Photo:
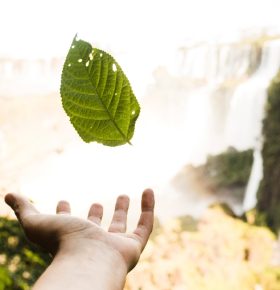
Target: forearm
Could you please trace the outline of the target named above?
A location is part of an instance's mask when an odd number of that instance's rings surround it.
[[[84,290],[119,290],[123,289],[127,272],[126,267],[119,254],[113,251],[98,247],[94,252],[90,251],[76,252],[69,253],[69,251],[60,251],[55,257],[53,261],[36,283],[33,289],[36,290],[53,290],[60,289],[75,290],[79,289]]]

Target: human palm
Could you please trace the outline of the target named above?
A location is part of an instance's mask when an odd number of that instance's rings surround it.
[[[127,213],[130,199],[126,196],[118,196],[112,221],[107,232],[100,225],[103,213],[103,207],[99,204],[92,204],[88,213],[88,219],[84,219],[72,216],[69,203],[66,201],[60,201],[57,206],[56,215],[48,215],[40,213],[27,199],[19,195],[13,194],[8,194],[5,199],[8,204],[13,208],[28,238],[33,242],[44,248],[54,255],[62,248],[67,249],[73,253],[85,250],[89,248],[94,248],[101,251],[113,251],[120,255],[124,260],[128,271],[132,269],[136,264],[152,230],[153,222],[153,217],[154,199],[152,190],[148,189],[143,192],[142,199],[142,212],[137,227],[133,233],[126,233]]]

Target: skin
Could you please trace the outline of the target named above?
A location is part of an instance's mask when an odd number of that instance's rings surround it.
[[[126,229],[127,213],[129,205],[129,198],[125,195],[119,196],[116,201],[115,209],[110,227],[107,231],[100,227],[103,213],[103,209],[102,205],[96,203],[91,205],[88,214],[88,219],[82,219],[77,217],[71,216],[70,204],[66,201],[61,201],[57,203],[56,215],[48,215],[40,213],[26,198],[20,195],[8,193],[5,197],[5,201],[14,211],[29,240],[44,248],[52,254],[54,258],[51,264],[34,285],[33,290],[79,289],[84,290],[88,289],[103,290],[115,290],[123,289],[127,273],[135,267],[146,244],[152,230],[154,217],[154,195],[152,189],[146,189],[142,195],[141,207],[142,209],[138,224],[133,233],[126,233]]]

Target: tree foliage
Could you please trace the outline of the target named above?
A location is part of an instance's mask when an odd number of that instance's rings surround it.
[[[0,290],[26,290],[30,288],[41,274],[52,259],[48,254],[29,242],[26,238],[17,220],[11,220],[4,217],[0,217],[0,246],[1,244],[0,253]]]
[[[262,150],[263,166],[263,178],[258,193],[258,199],[257,208],[260,214],[260,217],[266,221],[267,225],[276,231],[280,230],[280,153],[280,71],[277,76],[272,81],[268,91],[268,97],[266,107],[266,115],[263,121],[263,127],[262,132],[264,141]]]
[[[218,187],[235,187],[233,186],[246,187],[250,174],[252,166],[253,160],[253,152],[251,149],[243,151],[238,151],[233,148],[230,148],[225,152],[215,156],[209,156],[206,163],[203,168],[206,176],[210,177],[213,181],[213,185],[217,188]]]

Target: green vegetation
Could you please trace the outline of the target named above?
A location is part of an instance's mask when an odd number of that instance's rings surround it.
[[[63,107],[69,117],[72,124],[82,139],[86,142],[90,142],[95,141],[110,146],[115,146],[129,143],[133,135],[135,124],[140,112],[140,108],[136,98],[134,95],[129,82],[118,63],[114,59],[111,55],[101,50],[94,48],[88,43],[75,37],[72,43],[64,64],[61,82],[61,94]]]
[[[216,195],[229,196],[234,197],[234,200],[241,201],[244,197],[246,187],[251,171],[253,160],[253,150],[238,151],[233,148],[229,148],[227,151],[220,154],[208,157],[206,163],[197,167],[190,165],[185,167],[183,171],[174,180],[175,184],[180,182],[181,179],[186,179],[197,192],[205,193],[206,192]]]
[[[262,153],[263,161],[263,178],[258,193],[258,197],[257,210],[258,210],[260,219],[265,221],[269,227],[276,231],[280,231],[280,181],[279,183],[280,175],[280,71],[277,76],[272,81],[268,91],[268,96],[266,108],[266,116],[263,121],[263,127],[262,132],[264,141]]]
[[[4,217],[0,217],[0,246],[1,244],[0,253],[0,290],[27,290],[31,287],[40,275],[51,260],[51,257],[34,245],[28,242],[17,220],[11,220]]]
[[[245,187],[248,181],[250,174],[253,161],[253,150],[239,151],[232,148],[228,148],[227,152],[214,156],[209,156],[206,163],[203,167],[204,175],[211,178],[212,182],[212,186],[216,188],[227,187]]]

